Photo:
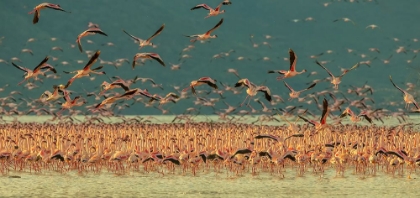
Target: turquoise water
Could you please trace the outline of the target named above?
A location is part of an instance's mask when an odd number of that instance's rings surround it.
[[[346,92],[351,86],[360,87],[366,83],[374,89],[374,94],[367,96],[374,99],[375,103],[367,102],[374,108],[382,108],[394,111],[404,108],[400,92],[394,88],[387,78],[390,74],[399,86],[406,89],[406,83],[418,84],[419,72],[417,52],[420,47],[417,41],[420,27],[416,22],[420,15],[420,0],[390,1],[379,0],[373,1],[263,0],[259,1],[243,0],[233,0],[232,5],[221,7],[227,11],[218,16],[205,19],[206,10],[189,10],[199,3],[207,3],[214,8],[220,1],[198,1],[194,0],[176,1],[94,1],[90,0],[85,2],[63,1],[53,1],[71,14],[47,9],[41,11],[39,24],[32,24],[32,15],[27,14],[41,1],[0,1],[2,24],[0,30],[0,66],[3,70],[0,74],[0,86],[5,86],[0,97],[8,96],[11,91],[19,91],[22,95],[14,95],[19,110],[26,112],[31,106],[18,98],[29,100],[37,98],[46,90],[51,90],[53,84],[65,84],[72,75],[62,72],[81,69],[88,60],[86,54],[79,52],[75,41],[78,34],[86,30],[89,22],[97,23],[108,36],[96,35],[82,38],[83,50],[90,51],[101,50],[100,60],[113,62],[124,57],[130,61],[118,67],[98,61],[94,67],[104,65],[105,76],[97,76],[92,80],[88,78],[77,79],[69,89],[74,92],[71,97],[80,95],[89,101],[86,105],[75,109],[85,111],[87,105],[94,105],[100,101],[86,97],[87,92],[99,93],[99,84],[116,75],[126,79],[141,77],[153,78],[157,84],[162,84],[164,91],[147,83],[138,82],[130,87],[148,89],[150,93],[164,95],[169,92],[178,92],[173,86],[187,87],[191,81],[207,75],[232,87],[239,79],[226,71],[230,68],[237,69],[241,78],[247,78],[256,84],[263,84],[269,87],[273,95],[279,95],[287,100],[288,91],[281,81],[276,80],[276,74],[267,74],[268,70],[288,69],[288,49],[292,48],[298,56],[297,70],[307,69],[308,73],[286,80],[288,84],[297,90],[304,89],[312,80],[325,78],[329,75],[315,64],[315,59],[309,56],[324,53],[317,60],[326,62],[325,66],[334,74],[339,74],[342,68],[349,68],[358,62],[371,60],[370,67],[363,65],[347,74],[340,85],[339,91],[352,100],[363,98]],[[166,175],[133,173],[119,177],[111,173],[80,175],[50,173],[36,174],[12,172],[8,175],[18,175],[23,178],[15,179],[0,176],[1,196],[26,197],[65,197],[72,196],[95,197],[99,196],[108,197],[263,197],[320,196],[331,195],[385,197],[400,195],[404,197],[413,197],[417,196],[418,174],[413,174],[411,179],[380,174],[374,177],[365,177],[349,174],[344,178],[335,178],[333,172],[328,172],[323,179],[309,173],[302,177],[295,177],[293,170],[283,179],[262,174],[256,177],[249,175],[234,179],[209,173],[197,176]],[[192,106],[200,110],[200,114],[212,116],[199,117],[202,121],[218,120],[212,114],[226,108],[224,102],[237,107],[247,95],[243,88],[238,95],[225,90],[224,98],[215,103],[215,108],[194,106],[195,96],[164,106],[170,111],[166,117],[156,117],[162,122],[170,122],[174,115],[180,114]],[[51,57],[49,61],[58,71],[59,79],[44,78],[43,83],[35,82],[36,88],[30,90],[16,84],[22,80],[22,72],[11,65],[13,56],[22,62],[14,60],[17,64],[33,69],[46,55]],[[164,67],[153,61],[147,61],[145,65],[131,69],[132,57],[139,52],[157,52],[168,66]],[[123,34],[123,29],[141,38],[146,38],[155,32],[164,23],[165,30],[153,40],[157,48],[147,47],[140,50],[127,35]],[[214,32],[219,37],[206,43],[192,43],[182,35],[202,34],[213,26],[223,17],[225,22]],[[138,103],[123,109],[118,114],[142,115],[162,115],[161,110]],[[288,101],[271,106],[259,94],[258,97],[270,108],[275,107],[282,108],[292,105],[301,105],[300,109],[309,109],[319,116],[320,112],[313,104],[294,101]],[[328,81],[322,81],[313,89],[303,94],[327,90],[332,91],[332,87]],[[43,121],[44,117],[15,117],[20,121]],[[221,98],[217,93],[200,93],[200,97]],[[171,70],[171,64],[183,63],[180,70]],[[231,50],[235,51],[215,60],[214,56]],[[6,105],[12,100],[0,103],[4,111],[12,109]],[[333,20],[349,17],[354,23]],[[261,112],[243,122],[253,122]],[[260,110],[259,104],[251,100],[252,107]],[[365,28],[374,23],[380,28],[373,29]],[[22,53],[22,49],[30,49],[34,54]],[[195,45],[190,51],[182,52],[189,45]],[[418,97],[417,89],[411,89],[410,93]],[[203,86],[196,89],[210,91],[209,87]],[[60,46],[63,52],[50,49]],[[397,53],[402,46],[407,52]],[[244,106],[235,111],[250,109]],[[342,98],[341,93],[335,93],[337,98]],[[416,122],[416,117],[411,117],[410,122]],[[307,77],[311,71],[318,74]],[[395,120],[386,123],[398,124]],[[380,51],[369,51],[375,47]],[[186,54],[191,58],[180,58]],[[383,62],[392,55],[388,63]],[[241,62],[238,57],[246,57]],[[60,107],[56,104],[53,111]],[[28,42],[32,37],[36,41]],[[254,47],[252,41],[259,46]]]
[[[77,79],[69,89],[86,99],[86,92],[99,92],[99,84],[115,75],[128,79],[135,76],[153,78],[157,84],[162,84],[164,90],[152,87],[150,83],[137,82],[132,88],[139,87],[161,95],[176,91],[173,86],[187,87],[189,82],[204,76],[209,76],[221,82],[232,85],[238,80],[233,74],[226,72],[230,68],[237,69],[241,78],[247,78],[256,84],[266,84],[271,90],[272,94],[288,99],[288,91],[282,82],[276,80],[276,74],[266,74],[269,69],[287,69],[289,63],[282,58],[288,58],[288,49],[292,48],[298,56],[297,70],[307,69],[308,73],[314,71],[319,73],[308,78],[306,74],[285,80],[297,90],[304,89],[311,80],[328,78],[327,73],[320,68],[310,56],[325,53],[316,60],[327,61],[325,65],[334,74],[340,73],[340,68],[349,68],[358,62],[371,60],[371,68],[363,65],[345,76],[339,90],[346,93],[350,85],[360,87],[366,83],[374,89],[374,107],[392,109],[403,108],[402,104],[390,106],[391,101],[401,101],[400,94],[389,81],[388,76],[392,74],[394,81],[404,89],[407,82],[417,83],[418,75],[418,58],[413,59],[420,45],[416,41],[420,28],[415,22],[419,16],[420,4],[417,0],[395,1],[317,1],[298,0],[294,1],[234,1],[232,5],[222,7],[226,12],[221,15],[204,19],[207,14],[205,10],[189,10],[199,1],[128,1],[118,2],[105,0],[98,4],[92,1],[78,3],[63,1],[58,2],[62,8],[71,12],[71,14],[48,9],[42,10],[39,23],[34,25],[28,12],[40,2],[18,1],[0,1],[2,23],[0,53],[0,58],[10,64],[0,63],[3,71],[0,75],[1,85],[9,84],[0,95],[6,96],[13,90],[21,91],[23,98],[30,99],[37,98],[46,90],[51,90],[52,84],[65,84],[71,75],[62,72],[81,69],[85,64],[78,64],[77,60],[88,62],[86,54],[78,52],[75,42],[77,35],[86,30],[89,22],[97,23],[108,36],[96,35],[82,38],[84,50],[101,50],[100,58],[104,61],[114,61],[121,58],[127,58],[130,62],[136,52],[158,52],[168,66],[162,67],[158,63],[149,61],[143,66],[137,66],[133,71],[130,64],[126,63],[116,69],[113,65],[103,64],[108,76],[95,76],[94,82],[87,78]],[[47,55],[58,59],[48,61],[57,68],[60,79],[46,78],[43,83],[35,82],[37,88],[29,90],[16,84],[21,81],[22,72],[10,65],[12,56],[19,58],[22,62],[15,62],[30,69],[34,67]],[[181,54],[182,50],[192,43],[182,35],[201,34],[214,26],[221,18],[225,18],[222,26],[214,32],[219,37],[207,43],[194,43],[195,48]],[[153,48],[149,46],[139,50],[130,38],[122,32],[123,29],[141,38],[146,38],[153,34],[164,23],[165,30],[153,40],[157,47]],[[141,103],[122,110],[120,114],[162,114],[157,108],[146,108]],[[167,106],[171,114],[180,114],[193,105],[194,97]],[[225,101],[234,106],[238,105],[246,96],[244,89],[240,94],[224,93]],[[290,105],[303,105],[303,108],[315,109],[313,105],[291,101],[273,107],[284,107]],[[332,88],[329,82],[322,81],[310,93]],[[213,55],[234,50],[226,57],[212,59]],[[170,70],[171,63],[176,64],[182,61],[181,70]],[[200,111],[204,114],[212,114],[215,110],[203,106]],[[226,107],[220,100],[215,105],[217,110]],[[201,97],[220,98],[218,94],[212,93]],[[340,21],[332,22],[345,17],[350,19],[355,23]],[[23,48],[33,50],[33,55],[21,52]],[[220,1],[208,1],[209,6],[215,7]],[[395,52],[400,46],[406,48],[406,53]],[[98,104],[93,98],[88,98],[88,105]],[[366,29],[370,24],[376,24],[380,28]],[[353,94],[345,94],[350,99],[360,99]],[[24,110],[29,108],[23,102],[18,108]],[[56,46],[61,47],[63,52],[50,50]],[[258,47],[254,47],[250,40],[251,34]],[[259,103],[250,102],[254,108],[259,109]],[[392,55],[389,64],[382,62]],[[209,91],[208,87],[203,86],[197,89]],[[380,53],[368,49],[377,47]],[[192,57],[179,60],[185,54]],[[409,92],[416,96],[418,91],[412,90]],[[242,61],[238,61],[237,57],[247,57]],[[26,42],[31,38],[35,38],[35,42]],[[268,57],[270,61],[262,61],[263,57]],[[250,110],[244,106],[239,109]],[[266,40],[266,34],[272,37]],[[348,49],[352,49],[353,53],[348,53]],[[262,44],[266,42],[272,47]],[[112,42],[113,46],[105,45]],[[342,97],[337,92],[336,97]],[[63,61],[70,63],[63,65]],[[95,67],[100,65],[99,60]]]

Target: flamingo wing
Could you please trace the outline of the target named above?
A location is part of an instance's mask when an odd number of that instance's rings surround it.
[[[330,77],[334,78],[333,74],[324,66],[317,61],[316,60],[316,64],[317,64],[325,70],[327,71],[330,76]]]
[[[324,97],[323,104],[323,110],[320,123],[323,124],[327,123],[326,122],[326,120],[328,116],[328,102]]]
[[[98,50],[91,58],[84,68],[82,69],[86,71],[87,70],[89,70],[92,65],[96,62],[101,52]]]
[[[109,36],[107,34],[100,29],[96,27],[91,27],[93,28],[90,28],[86,31],[88,32],[98,34],[104,35],[105,36]]]
[[[209,34],[216,29],[223,23],[224,19],[222,18],[213,28],[206,32],[206,34]]]
[[[293,92],[295,90],[289,86],[285,81],[283,81],[285,86],[291,91],[289,92]]]
[[[26,72],[30,71],[30,69],[17,65],[16,64],[12,62],[12,65],[17,68],[21,70]]]
[[[290,67],[290,71],[296,71],[296,70],[295,66],[296,68],[297,57],[292,49],[289,49],[289,53]]]
[[[33,72],[35,73],[39,71],[39,70],[43,68],[43,66],[46,66],[44,65],[49,59],[49,57],[47,56],[34,68]]]
[[[165,64],[162,59],[158,54],[152,53],[148,55],[150,56],[149,57],[157,61],[163,66],[165,66]]]
[[[165,26],[165,24],[163,24],[151,37],[147,39],[147,42],[150,42],[151,40],[162,32]]]
[[[389,78],[394,87],[401,91],[403,94],[406,94],[406,91],[397,86],[393,81],[391,76],[390,74]]]
[[[193,10],[202,8],[208,10],[209,10],[213,9],[206,4],[201,4],[197,5],[190,9]]]
[[[138,42],[141,42],[143,40],[130,34],[124,30],[123,31],[123,32],[130,36],[130,37]]]

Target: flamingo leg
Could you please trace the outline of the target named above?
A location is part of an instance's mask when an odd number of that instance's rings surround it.
[[[27,80],[26,77],[25,79],[18,83],[18,85],[20,85]]]
[[[240,106],[244,106],[243,105],[249,96],[248,94],[245,99],[241,104]]]

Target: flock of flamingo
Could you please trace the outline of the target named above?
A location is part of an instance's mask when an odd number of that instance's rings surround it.
[[[309,71],[305,69],[297,71],[298,55],[289,48],[289,70],[272,70],[267,72],[279,74],[277,78],[290,91],[288,99],[311,104],[312,98],[318,105],[320,119],[308,118],[315,117],[310,111],[296,107],[281,109],[267,107],[263,100],[253,99],[259,93],[272,105],[285,101],[280,96],[272,94],[268,86],[255,84],[246,78],[241,78],[235,69],[229,70],[240,79],[231,86],[221,83],[209,76],[199,77],[177,93],[171,92],[164,96],[158,94],[150,93],[147,89],[131,88],[137,81],[149,81],[158,86],[152,79],[138,78],[127,80],[118,77],[112,82],[103,82],[98,93],[92,92],[87,96],[105,97],[102,101],[87,107],[91,116],[86,118],[86,122],[72,122],[72,116],[81,112],[72,108],[85,105],[87,101],[80,94],[72,98],[73,91],[67,89],[80,78],[90,77],[94,75],[106,75],[101,66],[93,68],[101,54],[99,50],[90,54],[90,59],[83,69],[65,73],[74,75],[66,83],[54,85],[52,91],[46,91],[36,101],[27,101],[30,110],[25,113],[19,112],[12,96],[2,98],[3,115],[20,115],[32,113],[39,115],[53,115],[53,122],[39,123],[22,123],[17,119],[13,122],[0,125],[0,172],[7,175],[10,171],[29,172],[57,171],[61,173],[76,171],[80,173],[108,171],[123,174],[131,171],[156,172],[160,174],[176,174],[199,175],[212,171],[218,174],[239,176],[249,173],[256,175],[264,172],[284,178],[284,171],[293,170],[299,176],[310,173],[321,175],[328,169],[336,170],[336,176],[344,176],[347,171],[357,175],[376,175],[378,171],[394,176],[413,173],[420,164],[420,148],[417,144],[420,140],[414,124],[405,122],[408,112],[420,112],[418,104],[408,90],[400,88],[389,75],[390,84],[385,86],[393,86],[402,93],[408,111],[392,113],[383,108],[373,109],[368,103],[374,101],[367,94],[373,94],[373,88],[367,85],[347,91],[357,95],[360,99],[351,102],[344,95],[341,99],[335,94],[343,77],[349,72],[355,70],[367,62],[358,62],[348,69],[343,69],[339,76],[333,75],[322,62],[315,61],[325,71],[332,86],[332,90],[327,89],[318,95],[311,94],[301,97],[302,93],[315,87],[320,82],[313,82],[305,89],[296,91],[285,81]],[[194,122],[196,108],[189,108],[184,114],[176,116],[172,123],[162,124],[154,124],[145,118],[123,118],[123,122],[110,124],[104,122],[104,117],[115,116],[115,108],[132,106],[121,101],[141,102],[149,106],[158,103],[156,107],[165,112],[164,105],[189,97],[197,98],[196,105],[207,106],[214,108],[214,104],[225,97],[226,92],[238,92],[245,86],[247,96],[239,106],[235,107],[225,103],[228,107],[217,113],[224,122]],[[24,79],[19,84],[36,82],[48,72],[57,73],[56,68],[48,63],[48,55],[33,70],[12,62],[13,66],[25,72]],[[165,67],[165,63],[158,53],[142,52],[134,55],[131,65],[133,70],[137,64],[147,64],[150,59]],[[49,3],[42,3],[34,8],[29,14],[34,14],[33,24],[54,19],[40,16],[41,10],[48,8],[69,13],[58,5]],[[224,21],[222,17],[219,22],[204,34],[188,35],[192,44],[218,38],[211,33],[222,27]],[[214,9],[205,4],[196,5],[190,10],[203,9],[210,11],[206,17],[215,17],[224,13],[223,6],[235,6],[228,0],[224,0]],[[123,30],[131,38],[143,49],[153,46],[152,40],[158,37],[165,27],[165,23],[151,36],[145,41]],[[95,24],[89,24],[89,28],[78,36],[76,42],[79,50],[83,53],[82,40],[85,36],[98,34],[108,36]],[[257,111],[262,114],[258,120],[260,124],[235,122],[246,118],[241,116],[257,112],[251,105],[252,101],[259,103],[263,109]],[[209,93],[219,94],[220,98],[211,100],[203,96],[205,91],[196,89],[202,85],[209,86]],[[400,119],[401,124],[396,126],[379,125],[391,116]],[[286,124],[278,126],[263,125],[264,121],[270,121],[282,119]],[[342,124],[341,121],[348,118],[352,124]],[[61,109],[55,111],[56,102],[61,103]],[[236,109],[243,106],[250,107],[249,111]],[[333,111],[341,111],[338,116],[332,115]],[[230,117],[236,110],[238,116]],[[305,124],[296,123],[300,118]],[[224,89],[220,90],[217,83],[222,85]],[[9,111],[4,110],[5,105],[9,107]],[[190,88],[193,94],[187,94]],[[112,93],[108,93],[112,90],[120,90]],[[414,111],[409,107],[414,104]],[[63,114],[68,110],[69,116]],[[294,117],[296,121],[289,121]]]

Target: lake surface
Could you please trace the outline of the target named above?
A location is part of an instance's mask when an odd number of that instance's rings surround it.
[[[227,69],[236,69],[241,78],[247,78],[256,84],[269,86],[272,94],[282,96],[284,103],[270,104],[259,93],[256,97],[271,109],[297,105],[301,109],[308,109],[317,115],[322,114],[309,97],[300,102],[296,100],[287,101],[289,91],[282,82],[276,80],[277,74],[267,74],[268,70],[287,70],[289,66],[289,48],[293,49],[298,57],[297,70],[308,69],[307,73],[286,80],[289,85],[297,90],[305,89],[314,80],[320,79],[315,88],[301,95],[315,94],[319,101],[325,96],[332,103],[333,99],[329,96],[316,93],[325,90],[334,93],[337,98],[345,97],[352,101],[368,97],[375,100],[366,102],[370,109],[387,109],[391,112],[406,112],[401,94],[389,81],[390,74],[397,85],[407,90],[417,99],[420,73],[418,53],[420,27],[417,22],[420,16],[420,0],[393,1],[375,0],[342,1],[312,0],[262,0],[258,1],[242,0],[232,0],[232,5],[222,7],[226,12],[221,15],[204,19],[207,14],[206,9],[190,10],[196,4],[205,3],[214,8],[220,1],[198,1],[194,0],[174,1],[140,1],[130,0],[118,1],[104,0],[100,2],[89,0],[84,2],[54,1],[71,14],[49,9],[42,9],[39,24],[32,24],[33,15],[27,14],[42,1],[0,1],[2,25],[0,32],[0,87],[4,88],[0,93],[0,97],[7,97],[15,90],[21,94],[13,94],[14,100],[2,98],[1,113],[6,121],[17,120],[21,122],[44,122],[52,116],[30,116],[8,117],[9,111],[18,110],[26,114],[33,106],[29,103],[47,90],[52,91],[52,85],[66,84],[72,75],[63,72],[82,69],[89,59],[85,53],[80,53],[75,42],[77,36],[87,28],[89,22],[97,23],[108,36],[96,35],[83,38],[82,43],[85,51],[101,50],[100,60],[93,67],[102,66],[107,75],[94,75],[90,78],[77,79],[69,88],[73,93],[72,98],[79,95],[87,101],[86,105],[74,108],[90,115],[85,106],[98,104],[102,99],[87,96],[91,91],[98,95],[102,81],[110,81],[114,75],[128,80],[135,77],[152,78],[163,90],[149,82],[139,81],[130,88],[148,89],[150,93],[164,96],[171,91],[180,94],[180,90],[189,86],[190,82],[204,76],[209,76],[218,81],[219,90],[223,90],[223,97],[204,86],[198,87],[200,97],[216,100],[213,107],[194,105],[196,99],[193,95],[163,107],[168,111],[164,116],[157,105],[145,107],[142,101],[125,106],[121,104],[115,114],[128,115],[138,115],[155,123],[170,123],[176,115],[184,113],[187,108],[194,107],[201,112],[196,121],[220,121],[216,113],[223,111],[227,103],[238,108],[235,113],[241,110],[251,110],[246,105],[238,106],[246,97],[245,89],[239,89],[237,94],[226,90],[220,82],[233,86],[239,79]],[[353,175],[349,169],[344,178],[336,178],[333,170],[329,169],[322,178],[308,171],[303,177],[297,177],[294,169],[288,169],[284,179],[264,172],[257,176],[246,174],[240,177],[229,177],[225,174],[201,173],[197,176],[176,174],[165,174],[133,172],[122,176],[109,173],[79,175],[72,172],[63,174],[47,171],[40,174],[13,172],[0,177],[0,197],[264,197],[396,197],[418,197],[419,176],[414,172],[409,180],[406,175],[393,177],[382,172],[375,176]],[[57,69],[57,79],[42,77],[43,82],[36,81],[30,90],[25,84],[17,85],[22,79],[23,72],[12,66],[11,62],[32,69],[46,56],[50,57],[49,63]],[[348,69],[357,63],[370,61],[369,66],[363,64],[343,77],[338,91],[333,91],[331,84],[324,80],[329,74],[314,63],[317,59],[336,75],[340,74],[343,68]],[[130,63],[137,52],[154,52],[160,54],[167,67],[163,67],[154,61],[147,61],[133,70]],[[156,46],[140,49],[122,30],[144,39],[153,34],[164,23],[165,30],[153,40]],[[219,36],[206,43],[192,43],[184,35],[202,34],[214,26],[223,17],[224,23],[213,33]],[[246,116],[236,122],[252,123],[262,114],[260,106],[255,100],[249,104],[259,111],[252,116]],[[366,84],[373,88],[373,94],[358,95],[347,91]],[[386,119],[385,125],[399,125],[395,118]],[[418,116],[410,116],[409,122],[418,123]],[[278,125],[285,122],[270,121],[262,124]],[[49,109],[56,113],[60,107],[58,103]],[[181,69],[171,70],[172,65],[181,63]],[[115,117],[110,120],[104,118],[105,122],[116,122]],[[22,178],[9,178],[10,175],[18,175]],[[368,27],[373,24],[380,27],[372,29]],[[189,51],[182,50],[193,44]],[[33,55],[27,52],[23,49],[30,49]],[[18,104],[16,109],[8,105]],[[58,46],[62,51],[52,49]],[[342,112],[332,112],[336,116]],[[116,59],[128,59],[121,62]],[[343,18],[350,18],[346,23]],[[157,119],[149,118],[149,114]]]
[[[217,175],[213,172],[207,173],[198,173],[197,177],[190,174],[183,175],[179,173],[162,175],[157,173],[142,173],[136,172],[125,175],[117,175],[109,173],[96,174],[92,173],[80,175],[74,173],[62,174],[53,172],[40,174],[18,173],[10,173],[10,175],[18,175],[22,178],[0,177],[2,188],[1,197],[119,197],[274,197],[323,197],[327,196],[362,197],[390,197],[394,196],[415,197],[419,195],[418,188],[420,179],[417,173],[411,175],[410,180],[405,176],[391,176],[380,172],[375,176],[369,176],[353,175],[350,168],[344,177],[336,177],[333,170],[328,171],[322,178],[309,171],[302,177],[297,177],[295,170],[288,169],[283,178],[265,173],[254,176],[247,174],[240,176],[228,176],[222,173]]]

